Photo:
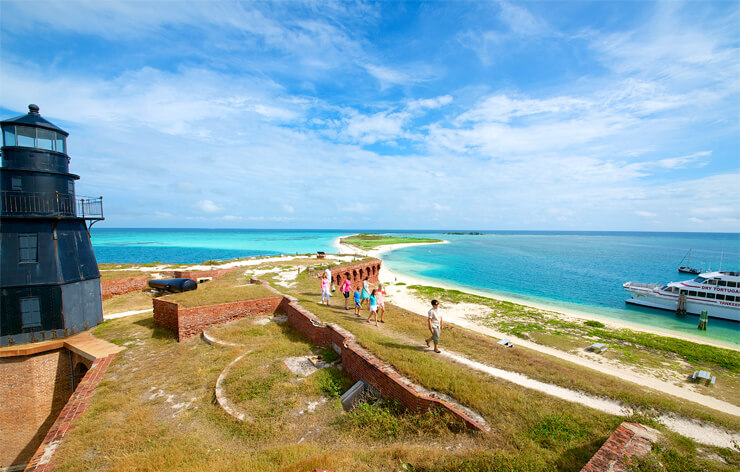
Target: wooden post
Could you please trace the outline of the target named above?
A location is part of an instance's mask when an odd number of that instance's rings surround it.
[[[705,330],[707,329],[708,317],[708,312],[706,311],[702,311],[700,317],[700,321],[698,327],[699,330]]]
[[[677,315],[685,315],[686,313],[686,294],[682,292],[679,296],[678,303],[676,311]]]

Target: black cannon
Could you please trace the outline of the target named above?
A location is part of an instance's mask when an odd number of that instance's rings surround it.
[[[189,291],[197,289],[197,284],[194,280],[186,278],[175,278],[173,279],[151,280],[148,283],[149,287],[162,291],[176,293]]]

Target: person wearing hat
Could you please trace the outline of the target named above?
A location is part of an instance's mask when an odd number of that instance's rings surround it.
[[[439,302],[433,299],[431,303],[432,307],[428,313],[428,326],[431,333],[431,336],[425,340],[427,347],[430,347],[430,342],[434,342],[434,352],[441,352],[438,348],[439,341],[442,324],[442,317],[438,310]]]

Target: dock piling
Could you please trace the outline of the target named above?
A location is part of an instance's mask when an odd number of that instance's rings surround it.
[[[705,330],[707,329],[708,317],[708,312],[706,311],[702,311],[700,317],[700,319],[698,327],[699,330]]]

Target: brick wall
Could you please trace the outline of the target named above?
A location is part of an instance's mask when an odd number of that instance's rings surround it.
[[[144,275],[134,277],[110,280],[101,280],[101,289],[102,299],[106,299],[116,295],[120,295],[140,290],[144,290],[148,288],[148,282],[152,277]],[[229,269],[218,269],[202,271],[170,271],[158,272],[162,278],[188,278],[195,280],[205,277],[217,278],[236,269],[234,267]]]
[[[73,421],[84,413],[88,407],[89,401],[95,389],[101,380],[104,373],[117,354],[112,354],[104,358],[96,359],[92,364],[90,369],[85,375],[57,417],[33,455],[25,471],[30,472],[52,472],[54,468],[54,452],[69,430],[73,428]]]
[[[108,280],[101,280],[101,291],[102,299],[104,300],[113,296],[120,295],[135,291],[147,289],[149,277],[145,276],[137,276],[128,278]]]
[[[332,281],[339,288],[345,279],[349,279],[354,288],[367,277],[369,282],[374,284],[377,283],[382,261],[378,259],[371,259],[369,260],[347,264],[331,268],[332,277]]]
[[[70,351],[62,348],[33,355],[0,358],[0,443],[0,467],[15,464],[24,464],[30,459],[73,391],[70,364]]]
[[[246,300],[215,305],[189,308],[184,308],[174,302],[158,299],[153,300],[154,321],[156,325],[170,330],[175,333],[179,342],[198,335],[209,326],[220,324],[249,316],[273,314],[282,300],[282,296],[275,297],[252,300]]]
[[[657,441],[657,431],[649,429],[644,426],[634,423],[623,422],[607,440],[599,450],[581,470],[581,472],[600,472],[604,471],[619,472],[628,470],[630,459],[634,456],[644,455],[651,451],[653,442]]]
[[[215,279],[232,271],[236,268],[230,268],[228,269],[217,269],[202,271],[174,271],[173,276],[175,278],[189,278],[197,281],[198,278],[210,277]]]

